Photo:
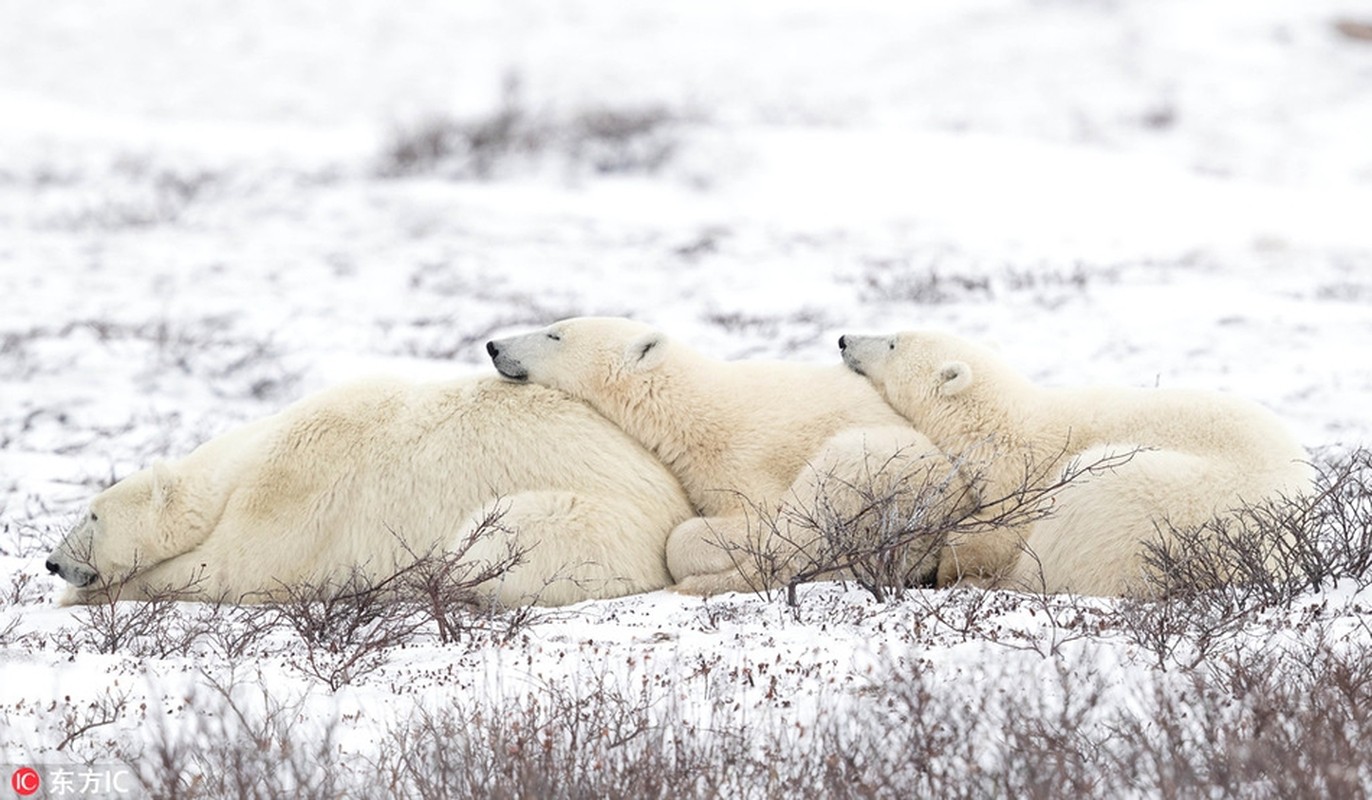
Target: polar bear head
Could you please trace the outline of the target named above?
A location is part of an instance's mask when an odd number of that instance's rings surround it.
[[[159,460],[150,468],[134,473],[98,494],[91,502],[86,512],[49,557],[46,564],[48,570],[79,589],[100,582],[118,582],[189,549],[197,543],[194,526],[180,510],[184,502],[183,487],[168,464]]]
[[[974,429],[996,425],[1005,415],[1005,411],[1029,384],[1008,368],[994,352],[983,346],[945,333],[921,331],[879,336],[844,335],[838,340],[843,359],[850,369],[867,377],[891,406],[936,441],[954,434],[990,433]]]
[[[508,380],[531,382],[558,389],[598,407],[612,397],[627,398],[636,395],[635,387],[644,385],[651,374],[663,364],[672,345],[665,334],[645,324],[626,319],[585,317],[560,321],[538,331],[488,342],[486,348],[498,372]]]

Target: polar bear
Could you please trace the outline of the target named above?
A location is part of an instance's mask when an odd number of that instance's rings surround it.
[[[181,598],[243,602],[277,600],[292,587],[389,576],[419,555],[459,551],[473,533],[482,528],[463,558],[471,563],[495,564],[513,550],[526,551],[522,562],[486,587],[500,603],[562,604],[663,588],[670,583],[664,546],[670,531],[692,513],[681,486],[648,452],[584,404],[554,390],[485,378],[424,384],[379,378],[334,388],[212,439],[175,463],[158,462],[102,491],[46,563],[49,570],[72,584],[63,602],[89,602],[115,591],[120,599],[138,599],[173,591]]]
[[[893,541],[908,533],[912,546],[894,548],[903,560],[901,573],[913,581],[925,580],[935,567],[941,542],[913,534],[914,529],[934,528],[932,517],[956,506],[960,484],[949,462],[926,439],[884,403],[870,385],[841,367],[758,361],[726,362],[705,357],[644,323],[614,318],[566,319],[536,332],[489,342],[487,348],[498,372],[508,380],[543,384],[582,398],[658,456],[680,480],[700,517],[679,525],[668,541],[668,563],[680,591],[704,594],[776,586],[845,558],[841,552]]]
[[[1030,474],[1060,480],[1064,470],[1085,471],[1054,496],[1046,517],[1026,526],[975,535],[949,545],[955,557],[947,559],[940,579],[1008,577],[1012,585],[1051,592],[1113,595],[1148,593],[1143,543],[1219,519],[1246,503],[1295,496],[1308,490],[1314,473],[1304,450],[1271,412],[1253,403],[1213,391],[1118,388],[1048,389],[1031,384],[989,349],[951,335],[934,332],[909,332],[886,336],[842,336],[838,342],[845,364],[867,378],[892,406],[929,436],[946,454],[981,460],[979,490],[983,504],[1014,496]]]

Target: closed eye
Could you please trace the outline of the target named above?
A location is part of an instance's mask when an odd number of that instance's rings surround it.
[[[562,339],[561,335],[557,333],[550,332],[546,334],[548,338],[555,341],[559,341]]]

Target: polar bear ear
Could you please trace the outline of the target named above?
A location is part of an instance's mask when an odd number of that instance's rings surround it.
[[[643,335],[633,340],[626,348],[624,356],[626,365],[635,370],[645,371],[653,369],[663,362],[665,355],[665,335],[655,331]]]
[[[152,502],[156,507],[164,506],[170,499],[176,484],[176,478],[171,466],[164,460],[158,459],[153,462],[151,469],[152,475]]]
[[[944,397],[953,397],[966,389],[973,383],[974,375],[970,365],[961,361],[946,362],[940,369],[938,376],[939,384],[938,393]]]

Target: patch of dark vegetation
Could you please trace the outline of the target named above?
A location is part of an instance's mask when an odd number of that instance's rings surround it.
[[[1033,268],[1007,265],[999,269],[988,269],[971,264],[959,265],[957,256],[931,258],[923,264],[909,258],[873,258],[866,261],[861,279],[861,300],[872,302],[898,302],[925,305],[988,302],[1014,296],[1029,296],[1038,302],[1051,307],[1089,292],[1093,286],[1117,280],[1118,268],[1090,268],[1081,263],[1064,266],[1041,265]]]
[[[40,225],[65,230],[115,230],[138,229],[182,223],[196,206],[223,198],[234,181],[226,171],[169,162],[152,155],[124,154],[94,174],[78,170],[65,175],[39,174],[28,177],[39,190],[47,192],[39,206]]]
[[[1333,29],[1344,38],[1350,41],[1361,43],[1372,43],[1372,17],[1357,18],[1349,17],[1341,17],[1333,21]]]
[[[719,311],[706,314],[703,321],[726,332],[746,334],[749,339],[760,338],[771,342],[765,348],[760,345],[755,349],[771,352],[793,353],[826,339],[838,322],[822,308],[806,307],[785,315],[763,315],[733,311],[725,312]],[[736,353],[734,357],[749,357],[750,352]]]
[[[1372,303],[1372,284],[1347,281],[1343,282],[1325,284],[1317,288],[1315,292],[1316,299],[1323,301],[1332,301],[1354,303]]]
[[[282,352],[270,336],[240,331],[237,315],[211,315],[192,319],[156,319],[133,321],[102,319],[73,320],[58,326],[37,326],[21,331],[11,331],[0,335],[0,364],[8,357],[32,373],[39,367],[31,352],[46,341],[85,338],[103,346],[143,345],[148,362],[143,370],[149,375],[161,375],[170,372],[201,378],[223,397],[245,396],[260,400],[275,399],[289,395],[300,375],[284,366]]]
[[[245,796],[230,787],[253,787],[247,796],[524,797],[618,798],[719,797],[1123,797],[1365,797],[1372,786],[1364,744],[1372,732],[1372,663],[1367,652],[1343,653],[1320,647],[1306,652],[1256,659],[1226,682],[1199,673],[1178,681],[1156,679],[1125,696],[1083,656],[1046,659],[1038,669],[1042,691],[1018,695],[979,690],[996,675],[971,678],[973,693],[956,695],[912,670],[872,692],[851,696],[799,726],[757,711],[751,716],[728,705],[697,707],[651,681],[628,688],[611,683],[547,688],[512,697],[463,696],[439,706],[386,715],[368,759],[337,759],[335,726],[303,723],[303,700],[283,700],[250,689],[248,681],[212,681],[184,700],[197,708],[191,725],[174,726],[151,714],[141,728],[145,743],[127,756],[149,790],[159,797]]]
[[[526,329],[545,326],[553,321],[579,315],[572,307],[544,303],[531,300],[525,306],[512,304],[508,307],[520,309],[514,312],[491,313],[489,308],[477,308],[472,315],[458,319],[449,315],[425,316],[379,322],[386,342],[399,353],[409,356],[446,361],[487,362],[483,344],[505,331]]]
[[[192,691],[164,701],[166,707],[155,709],[135,750],[124,755],[129,767],[149,797],[170,800],[198,800],[202,798],[301,798],[305,800],[376,794],[377,786],[366,787],[362,778],[339,761],[335,722],[316,725],[304,721],[309,696],[282,698],[245,676],[233,674],[223,677],[201,670],[201,680]],[[195,708],[184,727],[167,724],[168,716]]]
[[[388,177],[427,175],[457,180],[491,180],[518,170],[549,164],[564,170],[600,174],[655,173],[675,155],[685,118],[661,106],[590,107],[568,114],[532,108],[524,96],[521,80],[513,76],[506,78],[500,105],[488,115],[464,119],[436,116],[395,132],[381,157],[377,172]]]
[[[907,263],[880,260],[869,263],[869,269],[864,278],[864,300],[892,302],[907,302],[927,305],[990,300],[993,296],[990,278],[983,275],[955,274],[942,271],[935,264],[923,269],[914,268]]]
[[[671,255],[690,263],[698,262],[719,251],[732,232],[729,227],[716,225],[703,227],[692,236],[670,248]]]

